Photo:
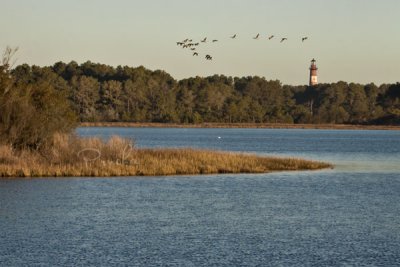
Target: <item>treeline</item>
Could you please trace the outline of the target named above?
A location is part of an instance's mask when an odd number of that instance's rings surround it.
[[[314,87],[282,85],[279,80],[267,80],[259,76],[245,77],[229,77],[222,75],[189,78],[178,81],[165,72],[160,70],[152,71],[141,66],[136,68],[124,66],[113,67],[108,65],[86,62],[80,65],[73,61],[67,64],[59,62],[49,67],[30,66],[25,64],[16,67],[10,72],[19,87],[39,86],[43,88],[49,87],[53,88],[68,99],[82,122],[163,122],[186,123],[216,122],[239,123],[280,123],[387,124],[400,124],[400,83],[377,85],[372,83],[366,85],[342,82],[323,84]]]

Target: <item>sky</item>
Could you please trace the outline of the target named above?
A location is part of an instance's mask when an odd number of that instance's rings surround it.
[[[177,79],[218,74],[230,76],[259,76],[274,80],[278,79],[284,84],[300,85],[308,83],[310,59],[317,59],[319,82],[326,83],[340,81],[363,83],[392,83],[400,81],[400,0],[195,0],[30,0],[0,0],[1,11],[0,22],[0,49],[4,50],[5,46],[20,47],[16,56],[17,65],[25,63],[32,65],[47,66],[59,61],[68,62],[74,60],[80,64],[87,61],[112,65],[143,66],[152,70],[163,69]],[[176,42],[189,38],[198,42],[206,36],[208,40],[219,39],[216,43],[208,42],[198,46],[199,57],[192,56],[191,52],[176,45]],[[207,53],[213,57],[212,61],[204,60]],[[303,36],[310,38],[304,42],[300,41]],[[282,37],[288,38],[286,42],[280,43]],[[277,36],[271,40],[267,40],[270,35]],[[236,39],[229,38],[234,34],[238,34]],[[252,38],[259,33],[258,41]]]

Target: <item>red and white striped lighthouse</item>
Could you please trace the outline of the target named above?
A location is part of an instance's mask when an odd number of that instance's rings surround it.
[[[312,59],[310,68],[310,72],[309,85],[312,86],[316,85],[318,84],[317,71],[318,69],[315,63],[317,61],[314,59]]]

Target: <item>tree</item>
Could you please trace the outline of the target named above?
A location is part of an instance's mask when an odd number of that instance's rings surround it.
[[[177,122],[176,105],[176,96],[174,91],[172,90],[171,85],[172,81],[165,77],[160,76],[158,79],[152,78],[148,80],[147,87],[147,94],[146,94],[150,104],[150,121],[157,122]]]
[[[189,90],[185,87],[178,89],[177,96],[177,103],[180,103],[177,107],[177,111],[179,115],[180,122],[187,123],[193,123],[194,121],[194,116],[193,118],[194,112],[194,98],[193,92]]]
[[[101,112],[105,121],[118,121],[120,118],[120,114],[122,111],[123,107],[121,99],[122,87],[121,82],[113,80],[109,80],[111,81],[106,81],[101,84],[100,89],[100,106]]]
[[[368,117],[368,104],[364,89],[362,85],[358,84],[351,83],[348,88],[348,90],[346,98],[347,106],[349,110],[350,117],[349,120],[354,123],[366,122]]]
[[[313,121],[317,121],[319,123],[331,123],[331,124],[347,122],[349,118],[349,114],[344,107],[346,99],[346,92],[348,87],[347,83],[341,82],[337,82],[339,83],[325,85],[320,88],[318,100],[317,105],[317,114]]]
[[[134,81],[130,79],[125,81],[123,85],[123,91],[124,93],[122,99],[123,104],[124,102],[125,109],[124,116],[124,120],[128,121],[141,122],[145,122],[148,112],[149,114],[150,104],[146,96],[146,90],[145,85],[142,80],[138,80]]]
[[[76,77],[74,76],[71,80],[71,89],[72,93],[71,97],[76,110],[80,116],[80,121],[98,121],[99,117],[97,110],[96,104],[99,102],[100,98],[99,92],[100,86],[99,82],[95,78],[84,76]]]
[[[0,140],[5,143],[9,144],[16,148],[21,148],[40,149],[51,142],[54,134],[58,132],[63,133],[72,131],[75,127],[76,117],[65,95],[56,90],[50,82],[46,81],[37,81],[33,82],[19,81],[15,81],[11,73],[9,62],[15,50],[7,48],[0,67]]]

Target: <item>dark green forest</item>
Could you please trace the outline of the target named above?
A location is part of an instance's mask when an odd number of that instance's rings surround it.
[[[165,71],[159,70],[152,71],[143,67],[113,66],[88,62],[79,64],[73,61],[69,63],[58,62],[49,67],[30,66],[25,64],[15,67],[10,72],[15,84],[19,88],[53,88],[59,95],[68,99],[81,122],[157,122],[190,123],[213,122],[236,123],[308,123],[319,124],[323,123],[338,124],[400,124],[400,83],[379,85],[348,83],[343,81],[311,87],[303,85],[298,86],[284,85],[278,80],[269,80],[263,77],[254,76],[248,77],[230,77],[218,75],[177,80]],[[60,100],[55,98],[60,106]]]

